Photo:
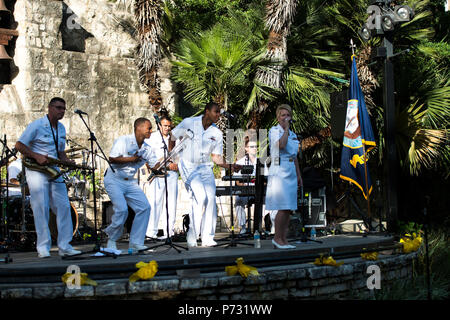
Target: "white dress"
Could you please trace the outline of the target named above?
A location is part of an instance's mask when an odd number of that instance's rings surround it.
[[[271,163],[268,174],[268,181],[266,195],[266,210],[297,210],[297,175],[294,161],[298,152],[299,142],[295,133],[289,131],[288,141],[285,148],[280,150],[276,145],[283,134],[285,130],[280,125],[271,128],[269,132],[269,141],[271,156]]]

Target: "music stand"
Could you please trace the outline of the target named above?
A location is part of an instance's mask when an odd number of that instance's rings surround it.
[[[106,255],[114,257],[118,256],[109,252],[104,251],[100,250],[103,237],[100,231],[100,238],[98,237],[97,220],[97,199],[96,195],[95,174],[95,159],[96,153],[94,153],[94,141],[102,154],[112,172],[115,172],[109,161],[98,142],[97,139],[84,119],[81,112],[76,112],[80,117],[82,121],[86,127],[90,135],[89,142],[90,140],[90,147],[92,167],[91,166],[92,176],[93,193],[94,209],[94,226],[95,240],[95,244],[94,248],[92,252],[100,252]]]
[[[169,231],[169,223],[168,200],[168,189],[167,178],[168,172],[167,174],[167,167],[164,173],[164,180],[165,184],[164,188],[165,190],[166,224],[166,234],[167,236],[165,242],[146,249],[138,250],[138,252],[143,252],[164,246],[168,245],[171,248],[175,249],[179,253],[182,251],[177,248],[185,249],[183,250],[188,250],[188,248],[177,244],[174,244],[171,238]],[[154,115],[155,119],[157,128],[161,136],[163,145],[164,155],[164,164],[167,165],[168,148],[160,128],[160,119],[156,114]]]

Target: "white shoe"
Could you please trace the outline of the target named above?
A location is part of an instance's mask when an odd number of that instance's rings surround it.
[[[246,229],[244,226],[242,229],[241,227],[240,234],[245,234],[246,233]]]
[[[290,245],[282,245],[278,244],[275,240],[272,240],[272,245],[273,243],[274,248],[283,249],[292,249],[297,247]]]
[[[41,258],[46,258],[51,256],[49,252],[50,251],[41,251],[43,252],[38,252],[38,257]]]
[[[116,241],[110,240],[108,240],[107,245],[107,247],[108,249],[117,250],[117,248]]]
[[[144,245],[132,244],[134,243],[129,243],[129,249],[140,251],[141,250],[146,250],[150,248]]]
[[[211,247],[217,245],[217,242],[213,240],[209,240],[207,241],[202,241],[202,247]]]
[[[61,257],[68,256],[72,256],[81,254],[82,252],[78,250],[76,250],[72,248],[72,249],[65,250],[61,250],[60,248],[59,252],[59,256],[63,256]]]

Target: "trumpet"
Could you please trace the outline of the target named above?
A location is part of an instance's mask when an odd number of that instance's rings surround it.
[[[183,137],[178,144],[176,144],[174,148],[169,152],[169,154],[165,160],[164,157],[160,159],[155,167],[150,169],[150,174],[147,180],[150,184],[156,177],[164,177],[167,173],[167,165],[171,162],[172,162],[174,157],[175,157],[183,150],[184,146],[186,140],[191,139],[192,139],[193,135],[193,132],[189,129],[188,129]]]

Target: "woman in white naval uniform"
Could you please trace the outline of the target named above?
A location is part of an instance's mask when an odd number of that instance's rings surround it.
[[[167,219],[166,214],[165,177],[156,177],[148,186],[148,182],[144,182],[143,188],[149,201],[151,208],[151,213],[146,233],[147,237],[153,238],[157,237],[159,221],[162,219],[162,225],[164,234],[164,238],[167,238]],[[174,163],[170,163],[167,170],[168,212],[169,217],[168,221],[169,237],[174,236],[174,227],[176,219],[176,215],[178,188],[178,166]],[[164,136],[164,140],[167,147],[170,148],[170,143],[175,141],[170,141],[170,133],[172,122],[168,116],[163,115],[160,119],[160,127],[161,131],[156,131],[151,134],[150,138],[144,141],[151,146],[156,156],[160,161],[164,159],[164,145],[162,141],[162,136]]]
[[[51,241],[51,237],[49,227],[49,209],[51,208],[56,215],[58,233],[57,244],[60,256],[69,256],[82,253],[74,249],[70,244],[73,234],[73,229],[71,217],[71,209],[66,186],[61,176],[54,181],[49,181],[49,176],[48,174],[26,168],[25,173],[30,195],[30,201],[33,212],[35,226],[37,237],[36,247],[40,258],[50,257]],[[66,102],[61,98],[55,97],[50,100],[48,107],[48,114],[43,117],[36,120],[29,124],[16,143],[15,147],[19,151],[26,157],[35,159],[38,164],[43,165],[48,165],[48,157],[56,158],[64,161],[71,162],[67,157],[64,151],[65,147],[66,133],[64,125],[58,121],[64,117],[66,106]]]
[[[140,167],[146,163],[153,167],[156,165],[157,159],[152,149],[144,140],[149,138],[151,134],[151,121],[145,118],[138,118],[134,124],[134,134],[122,136],[116,139],[111,150],[109,157],[111,165],[115,172],[108,168],[104,179],[105,188],[113,205],[114,212],[111,223],[104,231],[108,236],[107,247],[111,249],[117,249],[116,242],[122,235],[124,226],[128,215],[128,205],[136,213],[132,224],[129,241],[129,249],[138,250],[144,250],[148,248],[144,244],[146,231],[148,223],[150,211],[150,205],[143,191],[139,186],[136,179],[134,177]]]
[[[268,181],[266,195],[266,210],[278,210],[275,220],[275,234],[272,242],[275,247],[281,249],[288,249],[296,247],[288,244],[287,237],[291,211],[297,210],[297,189],[301,182],[300,170],[297,158],[299,143],[296,134],[289,130],[292,113],[290,106],[283,104],[277,108],[276,113],[278,125],[270,129],[269,134],[269,140],[271,156],[271,164],[269,170]]]
[[[184,119],[172,132],[175,138],[182,139],[189,130],[193,135],[192,139],[187,140],[184,148],[180,155],[180,160],[178,166],[179,172],[187,190],[191,196],[192,208],[189,217],[190,219],[189,230],[186,237],[188,246],[193,247],[197,246],[197,239],[201,235],[202,246],[213,246],[217,244],[214,240],[217,216],[216,199],[216,188],[213,170],[213,162],[219,166],[225,168],[230,167],[225,162],[223,156],[223,134],[215,125],[220,116],[220,109],[218,105],[214,103],[208,103],[205,107],[204,114],[200,116]],[[241,166],[233,164],[231,168],[235,171],[239,171]]]

